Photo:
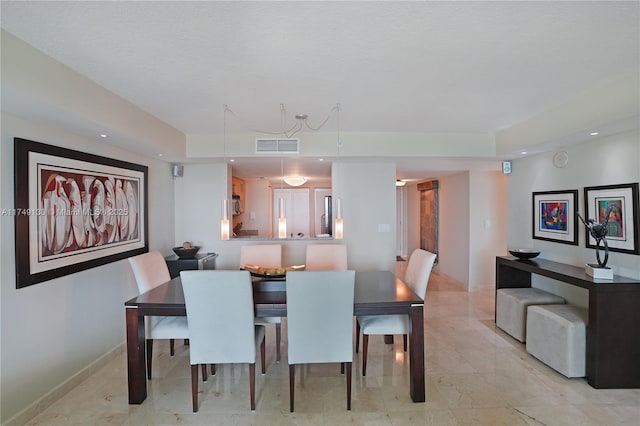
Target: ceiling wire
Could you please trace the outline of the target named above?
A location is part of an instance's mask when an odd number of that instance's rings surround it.
[[[225,164],[226,164],[226,114],[229,109],[227,104],[224,104],[223,119],[223,156]]]
[[[283,135],[288,138],[292,137],[303,129],[303,124],[312,131],[318,131],[323,128],[330,118],[334,111],[338,111],[338,117],[339,119],[340,104],[336,104],[333,108],[331,108],[326,117],[317,127],[314,127],[309,123],[308,118],[301,119],[297,118],[295,123],[290,127],[287,126],[287,112],[284,104],[280,104],[281,110],[281,130],[277,132],[254,128],[248,125],[232,110],[225,104],[225,121],[227,111],[235,117],[240,123],[244,129],[256,133],[260,133],[278,136]]]

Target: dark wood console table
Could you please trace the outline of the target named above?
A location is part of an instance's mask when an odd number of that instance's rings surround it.
[[[535,274],[587,289],[589,293],[589,314],[586,337],[586,373],[588,383],[595,388],[640,388],[640,280],[615,275],[613,280],[594,279],[585,273],[583,268],[542,259],[522,260],[510,256],[496,257],[496,290],[500,288],[531,287],[531,274]]]

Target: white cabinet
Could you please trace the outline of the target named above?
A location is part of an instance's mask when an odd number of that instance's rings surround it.
[[[297,188],[295,189],[284,188],[280,189],[274,189],[274,197],[273,204],[274,208],[273,217],[273,227],[275,236],[277,236],[280,200],[281,197],[284,201],[284,204],[287,227],[287,237],[310,237],[310,197],[309,188]]]

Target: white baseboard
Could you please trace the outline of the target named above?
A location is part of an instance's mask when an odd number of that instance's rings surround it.
[[[123,342],[75,374],[40,398],[29,405],[14,416],[1,424],[8,426],[13,425],[23,425],[27,423],[32,419],[43,412],[47,408],[104,366],[125,351],[125,344]]]

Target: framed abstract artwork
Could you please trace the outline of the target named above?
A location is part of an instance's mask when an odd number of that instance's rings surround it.
[[[15,216],[16,287],[20,288],[116,261],[148,251],[147,194],[148,167],[19,138],[14,138],[14,160],[15,170],[14,193],[15,207],[12,212]]]
[[[584,198],[585,220],[593,219],[597,223],[606,223],[607,234],[606,239],[610,251],[632,254],[640,254],[638,214],[639,204],[639,183],[630,183],[626,184],[588,187],[584,187]],[[587,232],[586,247],[596,249],[596,240]]]
[[[578,234],[576,230],[578,190],[564,190],[558,191],[534,192],[532,196],[533,206],[533,216],[532,237],[536,239],[574,245],[578,245]]]

